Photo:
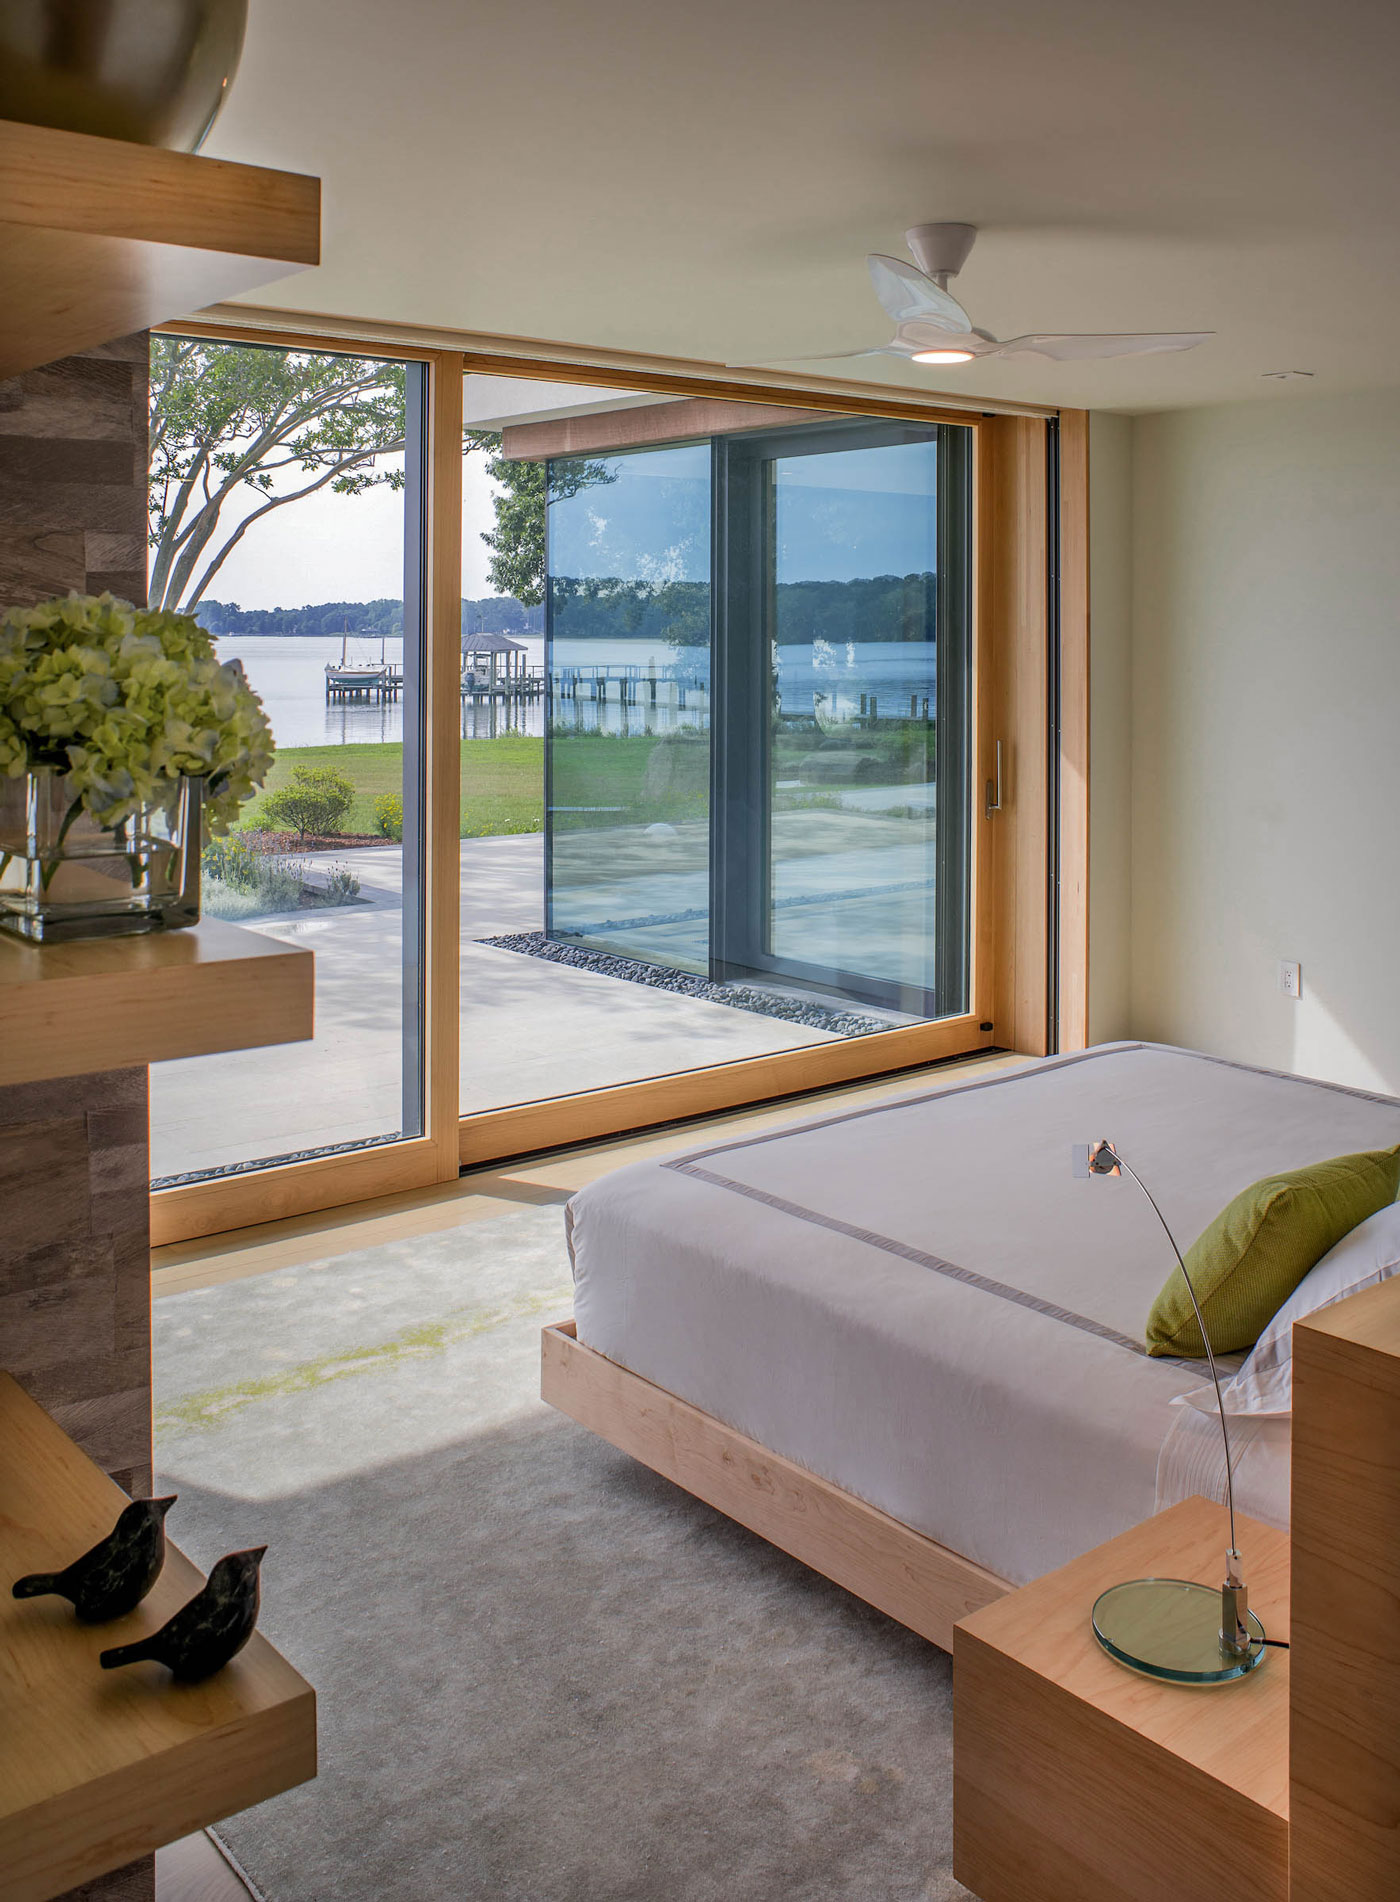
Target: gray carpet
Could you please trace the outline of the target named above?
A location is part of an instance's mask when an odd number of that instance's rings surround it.
[[[205,1568],[226,1549],[266,1540],[263,1628],[318,1688],[321,1776],[221,1826],[236,1855],[272,1902],[940,1902],[967,1894],[950,1876],[951,1684],[947,1657],[557,1415],[537,1401],[537,1327],[571,1306],[559,1208],[537,1208],[450,1232],[159,1300],[155,1306],[160,1484],[180,1493],[170,1532]]]

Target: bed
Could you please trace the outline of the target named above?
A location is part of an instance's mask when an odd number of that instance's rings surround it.
[[[1141,1171],[1184,1247],[1239,1189],[1263,1175],[1341,1153],[1400,1142],[1400,1101],[1157,1045],[1113,1044],[982,1080],[917,1091],[887,1103],[628,1167],[575,1195],[567,1211],[575,1281],[574,1327],[546,1330],[543,1392],[556,1406],[942,1644],[962,1612],[1059,1565],[1195,1490],[1220,1496],[1224,1476],[1215,1424],[1188,1401],[1207,1377],[1203,1363],[1147,1357],[1142,1324],[1172,1260],[1149,1206],[1129,1181],[1076,1178],[1071,1145],[1107,1135]],[[1241,1435],[1236,1503],[1255,1518],[1287,1523],[1287,1421]]]

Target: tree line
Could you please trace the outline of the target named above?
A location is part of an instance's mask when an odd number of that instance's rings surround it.
[[[935,638],[937,578],[931,571],[901,576],[862,577],[846,581],[804,581],[778,584],[775,590],[776,638],[779,645],[798,645],[820,640],[836,647],[854,643],[930,641]],[[549,580],[554,633],[557,637],[581,640],[635,638],[669,642],[674,646],[705,645],[710,637],[710,584],[678,581],[657,584],[613,578],[559,576]]]
[[[296,608],[244,609],[237,604],[205,599],[193,610],[201,625],[213,636],[338,636],[345,632],[360,638],[401,637],[403,630],[403,604],[399,598],[386,598],[365,602],[332,602]],[[527,607],[510,596],[462,600],[461,623],[463,633],[498,633],[514,637],[544,633],[544,608]]]

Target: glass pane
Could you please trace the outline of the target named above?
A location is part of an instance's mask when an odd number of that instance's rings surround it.
[[[464,504],[461,1106],[465,1114],[841,1039],[964,1010],[967,996],[969,430],[866,418],[754,428],[745,405],[676,403],[616,390],[468,374]],[[717,431],[701,441],[683,434],[698,422]]]
[[[316,953],[316,1029],[314,1041],[225,1053],[152,1066],[151,1165],[157,1182],[191,1180],[422,1133],[421,810],[424,633],[422,520],[425,371],[418,365],[242,346],[154,339],[151,600],[192,612],[216,639],[220,659],[239,662],[269,713],[278,753],[266,788],[245,805],[227,839],[205,841],[203,913]],[[210,492],[182,496],[182,473],[205,467],[221,471]]]
[[[768,953],[790,970],[825,979],[837,989],[923,1015],[933,1009],[937,943],[934,912],[938,823],[935,776],[937,701],[938,443],[934,439],[832,453],[776,457],[771,464],[774,689],[770,737]]]
[[[550,937],[693,973],[709,971],[710,450],[703,443],[589,460],[560,460],[549,463],[547,671],[550,746],[546,836],[547,928]]]

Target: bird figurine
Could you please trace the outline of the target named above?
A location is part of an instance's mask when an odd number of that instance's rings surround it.
[[[97,1624],[127,1614],[145,1598],[163,1569],[166,1546],[164,1520],[177,1495],[130,1502],[121,1513],[112,1532],[60,1572],[27,1575],[13,1584],[13,1597],[23,1599],[56,1594],[70,1599],[80,1621]]]
[[[205,1586],[153,1634],[132,1643],[102,1651],[99,1661],[104,1670],[151,1659],[167,1667],[178,1681],[193,1683],[208,1678],[230,1661],[246,1643],[255,1629],[259,1606],[259,1566],[267,1548],[262,1546],[226,1555],[212,1568]]]

